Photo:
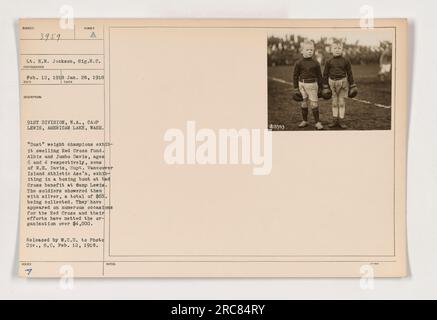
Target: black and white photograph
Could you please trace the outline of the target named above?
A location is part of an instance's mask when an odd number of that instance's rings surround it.
[[[268,128],[273,131],[334,130],[391,130],[392,108],[392,87],[394,58],[393,51],[393,30],[388,29],[378,30],[346,30],[318,29],[310,31],[295,29],[269,33],[267,41],[268,84]]]

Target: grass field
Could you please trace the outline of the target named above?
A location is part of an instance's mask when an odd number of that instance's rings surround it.
[[[358,96],[354,99],[346,99],[346,114],[344,123],[347,125],[349,130],[389,130],[391,127],[391,108],[382,108],[375,105],[391,106],[391,80],[381,82],[377,77],[379,65],[353,65],[353,70],[354,76],[359,92]],[[277,66],[268,68],[268,126],[273,130],[284,130],[288,131],[297,130],[317,130],[311,125],[303,129],[298,128],[298,125],[302,119],[301,115],[300,104],[292,99],[293,87],[290,83],[292,83],[292,78],[293,66]],[[320,118],[327,131],[327,125],[332,119],[331,100],[327,100],[319,99]],[[311,113],[309,119],[312,124],[314,122]],[[278,79],[287,82],[285,83],[278,81]]]

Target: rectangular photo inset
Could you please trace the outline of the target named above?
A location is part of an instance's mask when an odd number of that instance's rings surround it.
[[[394,30],[390,28],[360,29],[338,29],[324,28],[308,30],[309,29],[294,29],[277,31],[269,33],[267,41],[268,83],[268,128],[275,131],[328,130],[390,130],[392,115],[392,79],[395,73],[391,65],[395,65],[393,51]]]

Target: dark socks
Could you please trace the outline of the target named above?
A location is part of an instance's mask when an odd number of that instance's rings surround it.
[[[313,114],[314,118],[314,119],[316,123],[319,122],[319,109],[317,108],[316,108],[312,109]]]
[[[302,112],[302,116],[304,121],[308,121],[308,108],[301,108]]]

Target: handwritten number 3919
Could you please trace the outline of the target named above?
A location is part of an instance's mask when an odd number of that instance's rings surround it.
[[[54,40],[59,41],[61,37],[61,34],[59,33],[41,33],[40,41],[41,40],[47,41],[50,40]]]

